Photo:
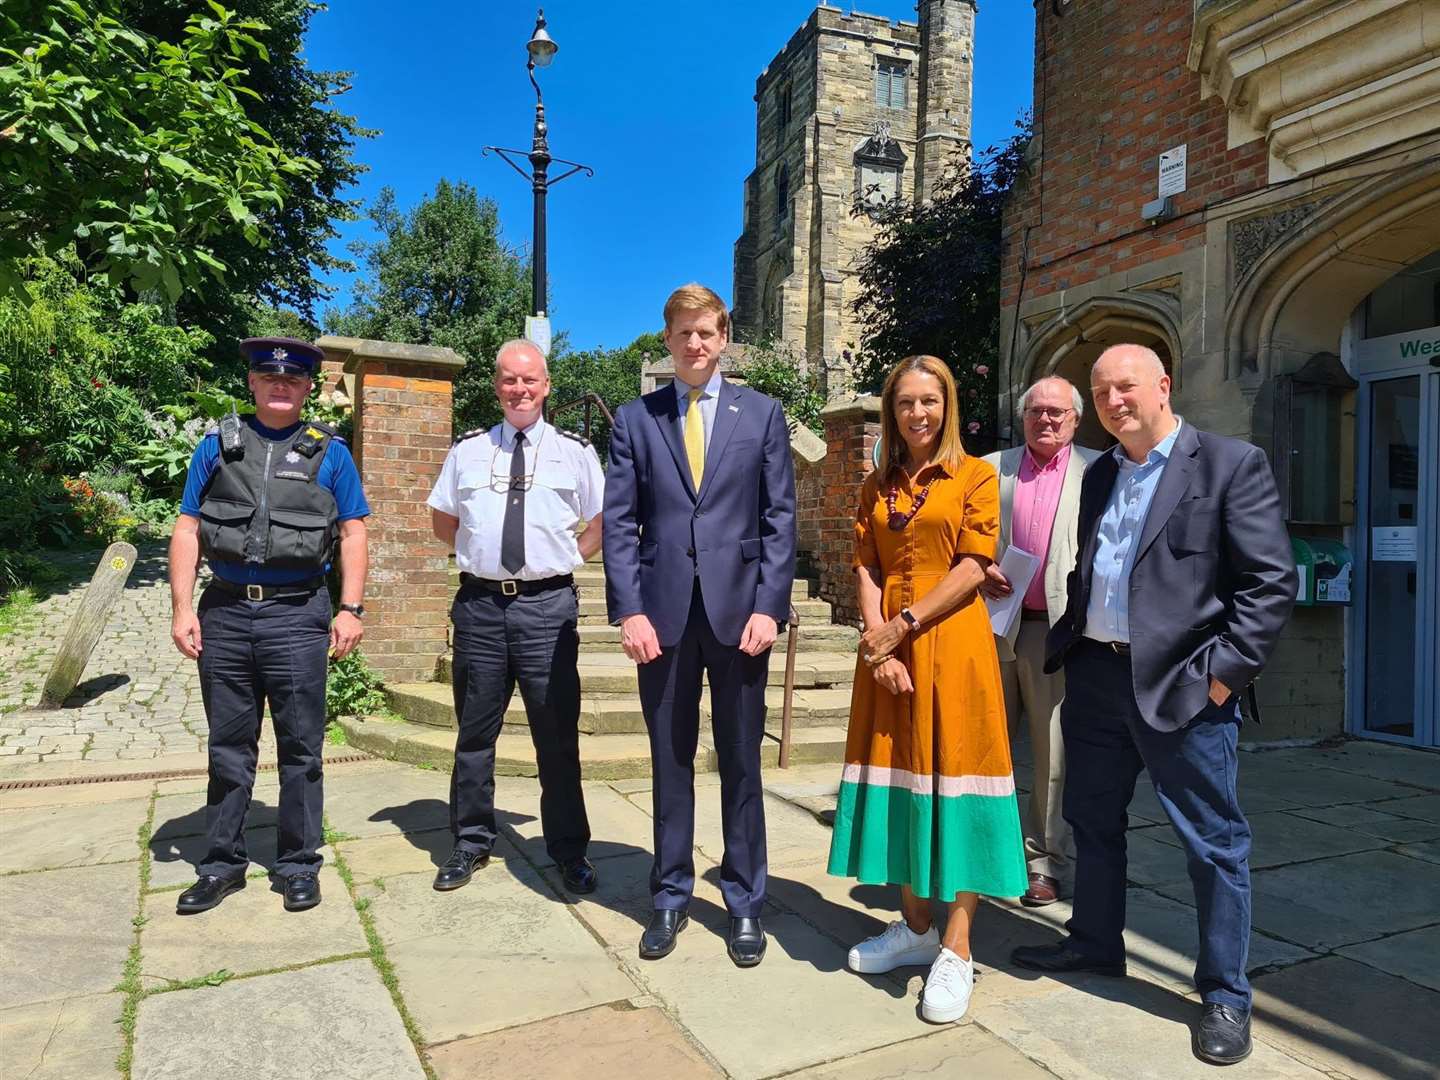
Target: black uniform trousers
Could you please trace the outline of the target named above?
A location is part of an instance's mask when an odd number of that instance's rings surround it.
[[[206,811],[208,852],[198,868],[199,874],[233,878],[245,874],[249,863],[243,831],[254,783],[263,710],[268,699],[277,740],[280,784],[276,876],[318,871],[322,861],[317,849],[323,844],[323,786],[322,759],[326,707],[325,692],[331,611],[329,594],[323,588],[308,594],[258,601],[212,587],[202,595],[198,610],[202,643],[198,666],[209,731],[209,776]]]
[[[451,782],[450,816],[457,847],[472,853],[489,852],[496,838],[494,763],[504,716],[518,682],[536,755],[541,787],[541,821],[548,855],[559,865],[584,856],[591,838],[581,785],[578,731],[580,684],[578,672],[578,599],[573,585],[525,595],[503,596],[471,582],[460,587],[450,613],[454,625],[452,687],[459,729]]]
[[[649,882],[655,909],[684,909],[690,902],[694,884],[694,758],[697,750],[702,677],[708,673],[712,707],[712,728],[721,781],[721,810],[724,851],[720,872],[720,886],[728,912],[735,917],[758,918],[766,896],[767,854],[760,752],[766,713],[765,697],[770,651],[753,657],[717,640],[708,619],[697,578],[685,629],[677,645],[663,648],[660,657],[638,667],[638,685],[651,745],[655,857]]]

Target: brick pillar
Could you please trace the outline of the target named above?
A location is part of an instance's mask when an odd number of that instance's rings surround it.
[[[366,629],[360,652],[388,683],[427,680],[434,677],[437,659],[447,650],[448,608],[452,593],[448,550],[433,537],[427,498],[452,442],[452,387],[464,359],[451,349],[326,336],[317,342],[329,358],[343,361],[345,373],[354,379],[354,453],[373,515],[369,518],[369,572],[366,593]]]
[[[815,537],[812,557],[818,579],[820,597],[832,604],[834,621],[858,625],[860,620],[851,565],[854,549],[854,524],[861,483],[872,470],[872,451],[880,436],[880,399],[872,395],[836,400],[823,409],[821,415],[825,430],[826,454],[818,466],[818,482],[806,486],[798,514],[815,522],[805,532]]]

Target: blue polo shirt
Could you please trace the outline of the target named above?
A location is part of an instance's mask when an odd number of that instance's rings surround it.
[[[370,516],[371,510],[365,498],[360,478],[347,444],[337,436],[329,441],[315,481],[330,492],[336,500],[339,522]],[[180,508],[182,514],[199,518],[204,491],[220,460],[220,445],[218,431],[211,431],[203,437],[192,455]],[[312,576],[301,571],[210,560],[211,569],[218,577],[236,584],[276,585],[302,580]],[[255,433],[267,440],[285,442],[293,438],[304,421],[277,430],[266,427],[252,415],[243,418]]]

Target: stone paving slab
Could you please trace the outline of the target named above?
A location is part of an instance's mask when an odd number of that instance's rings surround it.
[[[367,883],[401,874],[420,873],[433,874],[453,850],[453,837],[448,827],[404,834],[387,835],[342,841],[336,844],[356,883]],[[491,854],[492,862],[516,857],[515,850],[502,834]]]
[[[408,874],[387,879],[383,891],[374,897],[370,911],[403,986],[407,1004],[428,1043],[487,1033],[632,997],[637,991],[536,871],[519,858],[488,864],[466,887],[443,895],[432,890],[430,874]]]
[[[157,797],[152,832],[152,839],[160,844],[174,839],[203,835],[206,830],[206,805],[204,795],[182,794]],[[277,818],[278,789],[254,791],[245,816],[245,827],[249,829],[258,827],[275,826]]]
[[[1239,768],[1239,803],[1248,814],[1305,807],[1322,807],[1353,803],[1366,803],[1394,797],[1397,787],[1390,781],[1328,769],[1259,760],[1252,762],[1242,759]]]
[[[450,774],[395,764],[384,766],[358,766],[354,771],[338,768],[328,773],[325,782],[325,816],[330,829],[353,838],[421,831],[449,826]],[[501,782],[510,787],[525,785],[526,780],[505,778]],[[503,815],[504,794],[497,796],[497,815]]]
[[[56,785],[0,791],[0,813],[12,810],[52,806],[70,806],[117,802],[138,798],[148,798],[156,786],[155,780],[137,780],[133,781],[115,781],[70,785]]]
[[[141,935],[142,985],[147,989],[163,988],[172,980],[190,980],[225,969],[239,975],[275,969],[369,949],[357,913],[337,872],[327,865],[320,873],[322,904],[305,912],[285,912],[281,895],[266,879],[251,880],[245,889],[231,895],[218,907],[198,915],[176,915],[172,899],[164,894],[147,899],[147,922]]]
[[[963,1077],[967,1080],[1049,1080],[1054,1074],[1036,1064],[995,1036],[972,1024],[942,1028],[936,1032],[789,1074],[785,1080],[906,1080],[913,1077]]]
[[[0,1008],[111,991],[120,980],[134,934],[133,920],[138,910],[138,871],[134,862],[114,865],[83,867],[0,877],[0,995]]]
[[[1433,991],[1440,992],[1440,922],[1435,925],[1336,950],[1341,956],[1360,961],[1391,975],[1410,980]],[[1440,909],[1435,916],[1440,920]]]
[[[5,873],[138,860],[140,855],[139,830],[149,811],[149,798],[140,798],[105,804],[99,812],[93,804],[51,806],[0,811],[0,873]]]
[[[157,838],[150,843],[151,859],[149,881],[149,891],[172,889],[177,886],[192,884],[198,875],[197,865],[209,850],[205,836],[193,835],[169,840]],[[261,829],[246,829],[244,835],[250,860],[247,876],[266,873],[274,863],[276,847],[276,831],[273,826]]]
[[[1293,812],[1297,816],[1349,831],[1377,837],[1391,843],[1440,838],[1440,824],[1400,817],[1363,804],[1350,804],[1336,807],[1318,808],[1303,808]]]
[[[1258,929],[1311,949],[1331,949],[1435,922],[1440,886],[1440,865],[1377,850],[1252,873],[1253,923]],[[1168,885],[1157,890],[1176,898],[1177,887]]]
[[[1431,823],[1440,823],[1440,795],[1424,795],[1390,800],[1376,803],[1373,808],[1405,818],[1416,819]]]
[[[684,1032],[659,1009],[604,1006],[486,1035],[450,1042],[428,1051],[430,1062],[440,1080],[470,1080],[482,1076],[490,1080],[571,1080],[582,1075],[588,1080],[701,1080],[723,1077],[686,1038]]]
[[[301,1080],[320,1077],[335,1080],[423,1080],[424,1072],[391,999],[369,959],[359,959],[235,981],[218,986],[160,994],[144,999],[139,1009],[132,1080],[192,1080],[200,1073],[208,1080]]]
[[[1252,828],[1253,840],[1250,864],[1252,870],[1386,847],[1387,841],[1370,833],[1319,823],[1297,813],[1278,811],[1267,811],[1247,815]],[[1179,849],[1181,841],[1168,825],[1146,832],[1154,839]],[[1364,808],[1355,805],[1329,809],[1355,812]],[[1182,875],[1170,874],[1164,880],[1171,880]],[[1319,810],[1305,813],[1322,813],[1327,811]]]
[[[1301,768],[1325,768],[1440,791],[1440,752],[1363,740],[1352,740],[1333,747],[1305,747],[1264,752],[1266,757]]]
[[[592,838],[588,855],[593,861],[653,850],[653,818],[632,801],[605,785],[591,785],[585,788],[585,805]],[[502,778],[497,782],[504,790],[497,792],[497,799],[503,798],[502,808],[511,815],[509,823],[503,826],[527,859],[540,867],[553,864],[544,845],[540,816],[540,794],[538,786],[531,791],[515,792],[510,778]]]
[[[0,1010],[0,1045],[3,1049],[3,1074],[27,1080],[90,1080],[114,1074],[116,1060],[123,1046],[123,1034],[118,1024],[124,1000],[121,994],[102,994],[66,998]]]
[[[1434,840],[1423,843],[1405,844],[1396,849],[1400,854],[1434,863],[1440,863],[1440,840]]]
[[[1312,1065],[1340,1072],[1357,1080],[1434,1080],[1436,1063],[1440,1061],[1440,1026],[1425,1019],[1440,1016],[1440,995],[1352,960],[1330,956],[1255,980],[1255,1035]]]
[[[1094,979],[1073,987],[1054,984],[1051,993],[972,1006],[974,1019],[1021,1054],[1066,1080],[1215,1080],[1216,1068],[1193,1057],[1191,1031],[1201,1012],[1198,1004],[1141,979]],[[1229,1080],[1322,1080],[1327,1075],[1256,1039],[1252,1056],[1223,1073]]]
[[[729,1074],[738,1080],[774,1076],[908,1038],[924,1030],[918,1015],[918,1000],[889,982],[858,976],[843,970],[845,955],[835,942],[794,915],[771,916],[764,920],[770,943],[762,966],[746,970],[736,968],[726,955],[723,935],[726,921],[711,908],[700,914],[702,925],[688,928],[675,952],[657,963],[622,957],[625,966],[653,994],[670,1004],[677,1019]]]

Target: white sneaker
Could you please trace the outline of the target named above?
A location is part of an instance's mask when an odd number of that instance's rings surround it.
[[[881,974],[905,965],[925,965],[933,963],[940,951],[938,930],[932,925],[924,934],[913,933],[902,919],[889,924],[883,932],[859,943],[849,951],[847,962],[849,968],[857,973]]]
[[[934,1023],[948,1023],[960,1020],[968,1009],[973,987],[974,973],[972,961],[963,959],[948,949],[942,948],[933,964],[925,981],[922,997],[922,1015],[925,1020]]]

